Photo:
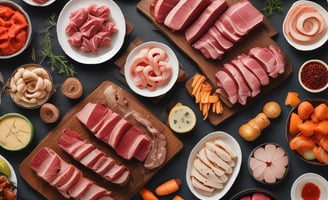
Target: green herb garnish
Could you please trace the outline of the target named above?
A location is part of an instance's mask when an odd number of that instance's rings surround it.
[[[282,0],[265,0],[265,6],[261,9],[263,13],[267,16],[271,16],[274,12],[279,12],[279,13],[283,12],[284,8],[283,7]]]
[[[68,63],[68,61],[65,56],[59,55],[55,55],[52,48],[52,36],[50,30],[54,27],[56,26],[55,15],[54,13],[45,23],[45,28],[41,31],[44,35],[44,37],[41,41],[42,45],[43,45],[44,49],[41,53],[42,57],[43,57],[41,63],[47,58],[48,58],[50,63],[51,69],[52,71],[56,71],[60,74],[63,74],[67,76],[74,76],[76,73],[75,69],[73,65]]]

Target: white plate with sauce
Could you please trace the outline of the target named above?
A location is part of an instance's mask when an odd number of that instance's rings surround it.
[[[62,48],[66,54],[74,60],[80,63],[85,64],[99,64],[109,60],[118,53],[122,46],[124,42],[126,31],[126,25],[124,16],[120,8],[114,1],[110,0],[95,0],[91,1],[87,0],[70,0],[64,7],[60,13],[58,18],[57,25],[57,35],[59,43]],[[70,21],[69,17],[71,13],[77,10],[82,8],[86,8],[93,3],[99,6],[107,6],[110,10],[110,21],[113,21],[118,31],[110,36],[111,42],[109,48],[100,48],[97,53],[89,52],[84,52],[76,48],[72,47],[68,41],[68,37],[65,30]]]
[[[8,164],[11,174],[8,178],[12,183],[12,184],[16,186],[17,189],[17,183],[18,185],[17,178],[17,177],[13,167],[7,159],[5,158],[0,154],[0,157],[5,160],[6,163]],[[16,191],[17,193],[17,190]]]
[[[217,200],[222,198],[229,191],[236,179],[240,171],[242,159],[242,154],[240,146],[238,142],[229,134],[225,132],[221,131],[216,131],[207,135],[200,140],[195,146],[192,150],[189,156],[187,166],[186,175],[186,179],[188,186],[190,190],[198,199],[207,200]],[[204,146],[206,142],[214,140],[215,139],[221,139],[234,151],[237,156],[233,170],[232,174],[228,175],[228,180],[224,185],[222,189],[216,189],[212,195],[205,195],[197,191],[193,186],[191,182],[190,174],[191,172],[192,166],[197,154]]]
[[[287,13],[285,18],[283,22],[282,29],[283,34],[288,43],[295,48],[302,51],[309,51],[314,50],[320,47],[326,43],[328,39],[328,13],[323,7],[316,3],[312,1],[304,0],[299,0],[294,3],[293,3],[291,7]],[[302,4],[307,4],[314,7],[322,16],[324,18],[326,26],[327,26],[326,31],[319,39],[314,41],[313,43],[305,44],[298,43],[289,38],[285,32],[285,29],[284,24],[287,23],[287,15],[289,15],[292,11],[294,7],[299,5]]]
[[[42,7],[46,7],[46,6],[50,5],[56,1],[57,0],[48,0],[47,2],[43,3],[37,3],[36,1],[32,0],[23,0],[24,2],[32,6]]]

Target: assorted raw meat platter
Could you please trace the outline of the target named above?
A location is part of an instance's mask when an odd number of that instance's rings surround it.
[[[219,96],[223,103],[223,111],[221,114],[209,113],[208,119],[215,126],[236,113],[283,82],[292,72],[292,66],[290,61],[283,51],[272,38],[277,33],[263,14],[248,1],[229,0],[223,1],[170,1],[169,6],[162,1],[150,0],[141,0],[137,6],[138,9],[149,18],[160,31],[171,40],[196,63],[209,82],[213,87],[214,92]],[[187,91],[191,94],[193,78],[186,82]],[[256,65],[256,69],[248,67]],[[240,18],[248,19],[245,21]],[[188,3],[193,5],[184,5]]]
[[[144,186],[149,179],[177,153],[182,149],[183,145],[181,141],[175,137],[171,130],[154,116],[130,94],[112,82],[105,82],[81,102],[70,110],[59,124],[48,134],[22,163],[19,168],[20,174],[34,189],[48,199],[83,198],[90,199],[94,198],[111,199],[130,199]]]

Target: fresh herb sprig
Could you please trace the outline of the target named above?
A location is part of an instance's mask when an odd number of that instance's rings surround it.
[[[284,11],[282,0],[265,0],[265,6],[261,9],[263,13],[267,16],[271,16],[274,12],[278,12],[280,13]]]
[[[73,65],[69,63],[65,56],[59,55],[55,55],[52,48],[52,40],[51,29],[56,26],[55,16],[54,14],[45,22],[45,26],[42,32],[44,35],[43,40],[42,38],[41,42],[44,48],[42,52],[41,51],[42,58],[43,56],[41,63],[47,58],[49,59],[51,70],[54,71],[58,72],[59,74],[63,74],[67,76],[74,76],[76,73],[75,69]]]

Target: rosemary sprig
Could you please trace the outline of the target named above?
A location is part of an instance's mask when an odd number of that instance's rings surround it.
[[[42,32],[44,35],[43,40],[42,38],[41,42],[44,48],[42,52],[41,51],[42,58],[43,56],[41,63],[47,58],[49,59],[51,68],[52,71],[56,71],[60,74],[63,74],[67,76],[74,76],[76,73],[75,69],[73,65],[69,63],[65,56],[59,55],[55,55],[52,48],[52,40],[51,29],[56,26],[55,15],[56,14],[52,14],[50,18],[45,22],[45,26]]]
[[[261,9],[263,13],[267,16],[271,16],[274,12],[278,12],[280,13],[284,11],[283,4],[282,5],[282,0],[265,0],[265,6]]]

